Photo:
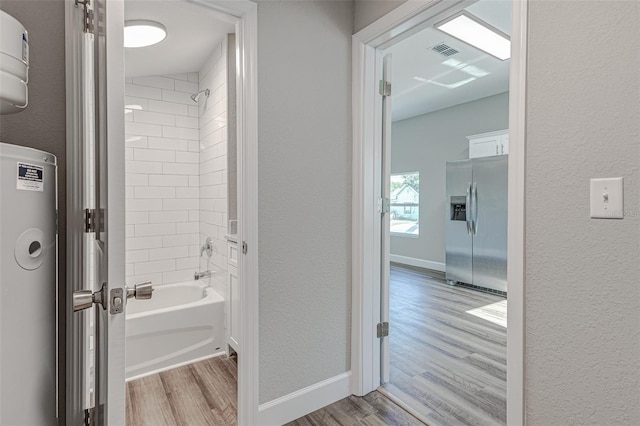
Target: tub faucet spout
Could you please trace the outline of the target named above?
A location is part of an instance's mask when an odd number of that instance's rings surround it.
[[[212,271],[211,270],[208,270],[200,272],[195,272],[194,275],[194,279],[197,280],[201,279],[202,278],[210,277],[212,273]]]

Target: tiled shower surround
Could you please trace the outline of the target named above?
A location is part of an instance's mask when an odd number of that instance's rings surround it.
[[[199,72],[174,75],[140,77],[127,79],[125,90],[126,176],[126,243],[127,281],[129,285],[149,279],[156,285],[193,280],[194,272],[201,269],[200,247],[208,235],[215,240],[215,249],[211,264],[214,274],[211,283],[223,296],[226,288],[226,253],[223,243],[226,230],[226,66],[223,41],[212,53],[210,58]],[[189,96],[207,88],[212,92],[208,99],[203,95],[196,105]]]

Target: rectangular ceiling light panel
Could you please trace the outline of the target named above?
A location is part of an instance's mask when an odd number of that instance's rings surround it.
[[[510,58],[510,41],[508,37],[498,30],[465,12],[445,21],[435,25],[437,29],[446,33],[501,60],[505,60]]]

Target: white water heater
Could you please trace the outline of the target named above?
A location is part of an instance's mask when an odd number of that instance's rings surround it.
[[[0,142],[0,425],[56,425],[57,386],[56,381],[57,373],[56,352],[57,330],[56,324],[57,288],[57,174],[56,157],[46,152]]]
[[[27,107],[28,101],[28,80],[29,58],[29,45],[28,32],[20,22],[0,9],[0,114],[5,114],[18,112]]]

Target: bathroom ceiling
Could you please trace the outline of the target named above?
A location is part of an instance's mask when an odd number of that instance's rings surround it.
[[[400,120],[435,111],[508,91],[509,85],[509,60],[502,61],[474,47],[456,39],[430,26],[425,29],[386,49],[384,53],[392,53],[392,85],[393,89],[392,108],[393,121]],[[464,9],[506,34],[510,36],[511,18],[510,0],[481,0]],[[442,43],[459,52],[446,56],[432,49]],[[447,54],[454,53],[448,49]]]
[[[156,45],[140,48],[125,48],[125,77],[132,77],[148,75],[160,75],[196,72],[202,67],[214,49],[220,42],[226,34],[235,32],[234,25],[217,19],[216,13],[203,6],[184,0],[125,0],[125,21],[142,19],[155,21],[164,25],[167,30],[167,38]]]

